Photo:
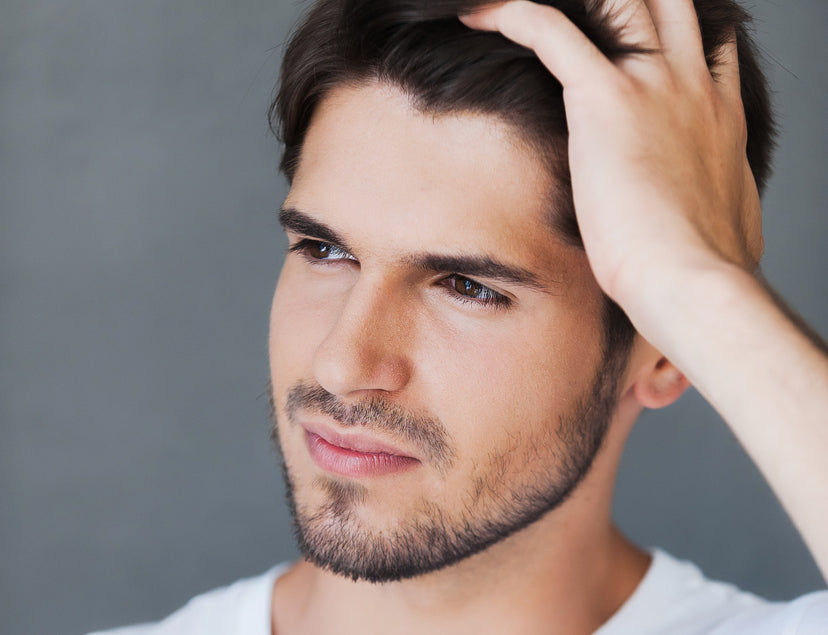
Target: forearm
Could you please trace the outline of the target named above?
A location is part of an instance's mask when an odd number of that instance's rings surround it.
[[[743,270],[724,265],[679,274],[662,270],[652,273],[646,281],[647,292],[621,302],[639,331],[677,366],[716,409],[721,414],[768,481],[803,536],[823,574],[828,580],[828,361],[821,344],[799,328],[758,279]]]

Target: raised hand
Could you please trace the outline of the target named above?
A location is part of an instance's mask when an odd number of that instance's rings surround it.
[[[520,0],[492,6],[461,18],[470,27],[499,31],[517,43],[530,47],[563,85],[569,133],[569,156],[576,215],[592,269],[604,291],[621,304],[636,304],[634,295],[654,274],[675,273],[675,268],[710,267],[723,261],[755,271],[762,249],[759,196],[745,155],[746,129],[741,99],[735,40],[722,49],[714,79],[706,64],[692,0],[629,0],[608,2],[607,9],[626,25],[625,33],[630,42],[652,51],[611,62],[558,9]]]
[[[735,41],[723,46],[713,75],[706,65],[692,0],[609,0],[605,7],[624,24],[627,39],[651,51],[610,61],[557,9],[521,0],[490,6],[461,18],[469,27],[495,31],[531,49],[562,84],[569,132],[569,159],[576,214],[589,261],[599,285],[626,311],[637,330],[681,370],[726,420],[776,492],[828,579],[828,461],[828,357],[823,343],[798,325],[754,276],[763,247],[759,198],[746,156],[746,133]]]

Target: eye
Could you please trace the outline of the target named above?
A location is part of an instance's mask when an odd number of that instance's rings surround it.
[[[460,301],[473,303],[486,306],[501,307],[505,307],[509,305],[510,301],[507,297],[480,283],[458,274],[453,274],[444,279],[446,285],[453,289],[455,295]]]
[[[350,253],[335,245],[322,241],[307,239],[302,239],[288,249],[289,253],[298,253],[302,255],[310,261],[319,261],[356,260]]]

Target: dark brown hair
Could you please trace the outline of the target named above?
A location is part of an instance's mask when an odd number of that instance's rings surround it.
[[[285,53],[279,90],[268,112],[269,125],[285,146],[280,168],[291,182],[300,158],[303,141],[317,104],[336,86],[377,80],[401,87],[422,112],[434,114],[470,112],[496,116],[512,125],[549,166],[555,185],[551,193],[552,225],[570,243],[581,245],[572,200],[566,149],[567,131],[561,85],[543,66],[534,53],[496,33],[473,31],[457,20],[457,13],[487,3],[480,0],[317,0],[292,36]],[[769,175],[774,128],[767,87],[749,31],[750,17],[734,0],[695,0],[708,66],[715,66],[717,50],[736,33],[742,92],[748,132],[747,156],[761,193]],[[602,0],[548,0],[539,2],[559,8],[610,58],[648,51],[624,38],[624,29],[611,24]],[[635,331],[622,311],[607,298],[605,317],[607,332],[606,348],[628,350]]]

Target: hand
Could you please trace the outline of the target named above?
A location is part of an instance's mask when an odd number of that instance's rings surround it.
[[[489,6],[460,19],[471,28],[499,31],[511,40],[532,49],[563,86],[569,134],[569,158],[576,215],[592,270],[604,291],[628,311],[642,302],[636,296],[649,288],[654,272],[674,274],[724,264],[735,265],[754,272],[763,250],[759,196],[746,156],[746,126],[740,92],[739,71],[735,40],[723,47],[715,80],[707,68],[692,0],[609,0],[607,9],[627,25],[625,37],[653,52],[626,57],[613,63],[557,9],[519,0]]]
[[[611,62],[558,10],[522,0],[512,0],[460,18],[470,27],[497,31],[532,50],[563,85],[569,133],[569,158],[576,214],[589,262],[599,284],[626,312],[640,333],[674,362],[724,418],[780,498],[828,580],[828,499],[825,495],[828,467],[824,457],[828,441],[828,357],[824,343],[797,324],[753,275],[763,250],[759,197],[746,157],[746,133],[735,41],[720,50],[715,80],[707,69],[692,0],[608,0],[607,9],[625,23],[627,37],[652,51]]]

